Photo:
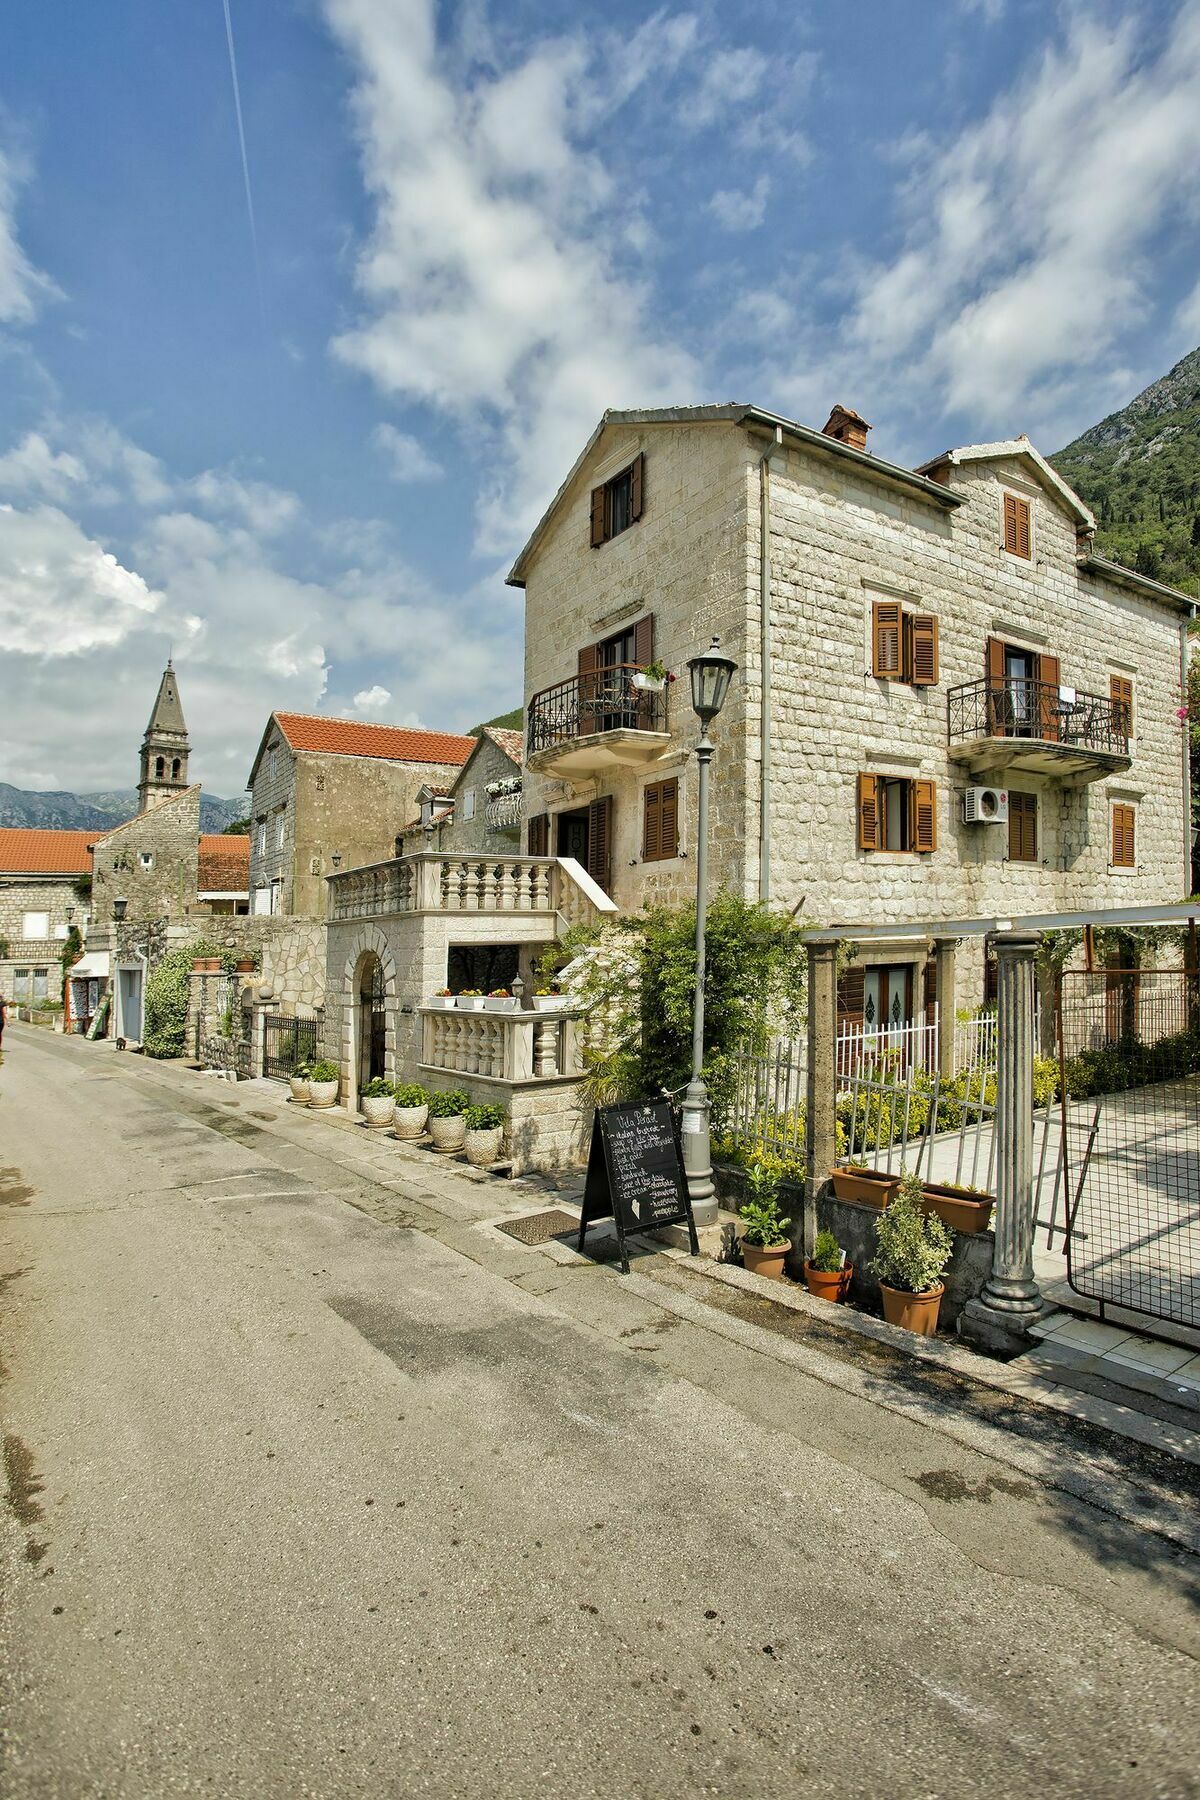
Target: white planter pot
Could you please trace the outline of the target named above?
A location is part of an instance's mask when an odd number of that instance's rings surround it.
[[[503,1136],[503,1127],[497,1127],[480,1130],[466,1130],[465,1135],[465,1149],[468,1161],[475,1167],[486,1168],[499,1160]]]
[[[312,1081],[310,1085],[308,1106],[315,1109],[330,1108],[336,1105],[340,1083],[335,1080],[327,1082]]]
[[[460,995],[455,997],[455,1004],[459,1009],[478,1012],[485,1009],[485,996],[473,997]]]
[[[549,1012],[562,1010],[567,1005],[567,995],[552,995],[550,996],[533,996],[532,1003],[534,1010],[541,1012]]]
[[[390,1095],[377,1097],[360,1097],[360,1107],[369,1128],[378,1130],[390,1127],[393,1121],[394,1107],[394,1098]]]
[[[310,1097],[310,1082],[306,1079],[300,1079],[293,1077],[290,1081],[290,1087],[293,1100],[300,1104],[308,1104]]]
[[[397,1136],[402,1139],[415,1139],[424,1134],[428,1112],[427,1103],[417,1107],[402,1107],[397,1104],[394,1108],[394,1123]]]
[[[484,1009],[489,1012],[509,1012],[517,1010],[517,1000],[513,997],[506,997],[502,998],[489,996],[485,999]]]
[[[432,1137],[434,1149],[445,1154],[462,1151],[466,1134],[465,1120],[460,1113],[452,1117],[430,1117],[428,1121],[429,1130]]]
[[[426,1004],[431,1008],[449,1010],[453,1009],[455,1005],[455,997],[451,995],[436,995],[429,998]]]
[[[631,685],[636,689],[653,692],[662,692],[667,684],[665,678],[656,678],[649,676],[642,672],[636,672],[630,677]]]

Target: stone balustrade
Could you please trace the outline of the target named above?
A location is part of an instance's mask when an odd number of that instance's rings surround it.
[[[592,920],[616,908],[579,865],[569,858],[479,855],[453,856],[421,853],[329,876],[329,917],[334,922],[414,912],[560,915],[568,926]]]
[[[577,1037],[579,1013],[564,1011],[476,1011],[460,1008],[444,1009],[422,1007],[422,1065],[450,1073],[517,1084],[578,1075],[582,1071]]]

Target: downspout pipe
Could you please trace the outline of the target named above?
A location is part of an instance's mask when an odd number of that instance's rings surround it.
[[[1182,773],[1183,777],[1185,840],[1185,891],[1190,896],[1193,891],[1194,854],[1193,849],[1193,808],[1197,797],[1192,793],[1191,774],[1191,733],[1194,722],[1189,718],[1182,720]],[[1180,656],[1181,706],[1188,705],[1189,691],[1188,677],[1190,656],[1191,632],[1197,615],[1195,607],[1181,626],[1181,652]]]
[[[766,903],[770,898],[772,744],[771,739],[772,674],[771,604],[772,575],[770,529],[770,467],[773,458],[783,453],[783,435],[781,426],[776,426],[773,441],[760,459],[760,805],[759,832],[759,899]]]

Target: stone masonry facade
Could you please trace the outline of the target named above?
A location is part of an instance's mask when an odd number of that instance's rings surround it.
[[[82,932],[90,903],[75,891],[79,877],[29,874],[0,876],[0,987],[0,994],[12,1002],[20,985],[23,998],[32,997],[35,987],[53,1002],[62,997],[62,969],[60,959],[69,928],[67,909],[72,908],[73,922]],[[30,938],[24,934],[30,915],[46,915],[48,935]]]

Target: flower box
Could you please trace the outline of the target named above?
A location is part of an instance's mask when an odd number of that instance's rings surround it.
[[[932,1212],[956,1232],[966,1235],[975,1235],[988,1229],[995,1196],[973,1192],[951,1184],[923,1183],[923,1203],[925,1212]]]
[[[837,1167],[830,1170],[836,1197],[882,1209],[888,1204],[898,1190],[900,1177],[886,1172],[854,1167]]]
[[[499,997],[493,996],[486,996],[483,1005],[485,1011],[505,1013],[517,1010],[517,999],[512,996]]]
[[[472,996],[461,994],[454,997],[454,1005],[461,1010],[480,1012],[484,1009],[486,1001],[484,995]]]
[[[666,686],[666,678],[652,676],[642,671],[637,671],[630,676],[631,685],[636,689],[643,691],[656,692],[663,692]]]
[[[532,1006],[535,1011],[548,1012],[561,1010],[567,1005],[568,996],[560,994],[558,995],[533,995],[532,1000]]]
[[[449,1010],[453,1009],[456,1003],[455,996],[448,994],[446,995],[435,995],[428,998],[427,1005],[431,1008]]]

